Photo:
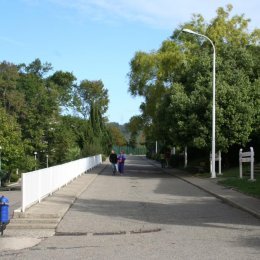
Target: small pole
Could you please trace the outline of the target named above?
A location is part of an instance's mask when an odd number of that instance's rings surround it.
[[[242,178],[242,149],[240,149],[239,152],[239,177]]]
[[[221,156],[221,152],[220,149],[218,153],[219,165],[219,175],[222,175],[222,172],[221,169],[222,171],[221,166],[221,160],[222,160]]]
[[[253,147],[250,147],[251,154],[249,155],[251,156],[250,165],[251,166],[250,169],[250,179],[251,181],[255,181],[254,176],[254,151]]]
[[[184,166],[186,169],[187,165],[187,146],[185,146],[184,154],[185,158],[185,164]]]
[[[34,152],[35,158],[35,169],[36,171],[37,159],[37,152],[36,151]]]

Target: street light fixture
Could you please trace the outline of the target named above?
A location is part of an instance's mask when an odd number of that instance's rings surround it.
[[[193,31],[189,29],[184,28],[182,31],[188,33],[200,36],[206,38],[211,44],[213,48],[213,89],[212,108],[212,167],[211,178],[216,178],[215,165],[215,125],[215,106],[216,108],[215,101],[215,68],[216,54],[215,47],[211,39],[204,35]]]

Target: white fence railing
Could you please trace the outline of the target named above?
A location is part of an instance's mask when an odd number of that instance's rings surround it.
[[[215,154],[215,162],[219,161],[218,162],[218,170],[219,170],[218,174],[221,175],[222,175],[221,164],[222,159],[221,155],[221,151],[219,149],[218,153]],[[210,171],[212,174],[212,155],[210,152]]]
[[[239,151],[239,174],[240,178],[243,178],[243,174],[242,165],[243,162],[249,162],[250,164],[250,179],[251,181],[255,181],[254,176],[254,151],[253,147],[250,147],[250,152],[243,152],[243,151],[241,148]]]
[[[21,209],[23,213],[27,208],[36,203],[41,201],[45,197],[51,194],[82,174],[87,171],[102,163],[102,159],[101,155],[97,155],[90,157],[81,159],[63,164],[26,173],[23,173],[22,178],[22,205]]]

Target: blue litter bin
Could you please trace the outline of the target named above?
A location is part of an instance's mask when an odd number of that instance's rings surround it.
[[[0,231],[2,236],[3,234],[3,232],[6,227],[6,226],[9,222],[9,202],[8,198],[7,198],[3,196],[1,197],[0,198]]]

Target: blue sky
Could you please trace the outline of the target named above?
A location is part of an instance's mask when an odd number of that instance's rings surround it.
[[[107,116],[111,122],[127,123],[132,116],[139,114],[139,106],[142,100],[131,96],[128,92],[128,81],[127,74],[130,70],[129,63],[136,51],[144,51],[148,52],[158,49],[163,41],[170,37],[173,31],[181,24],[190,21],[192,13],[201,13],[208,22],[216,15],[216,9],[221,6],[223,7],[230,3],[234,6],[233,14],[245,14],[245,18],[251,18],[250,29],[259,28],[260,20],[260,0],[254,0],[232,0],[227,1],[223,0],[199,0],[195,1],[189,0],[176,1],[172,0],[0,0],[0,61],[5,60],[16,64],[23,63],[28,64],[38,57],[41,61],[51,63],[55,71],[60,70],[71,72],[77,77],[78,83],[82,80],[102,80],[109,93],[110,102]]]

